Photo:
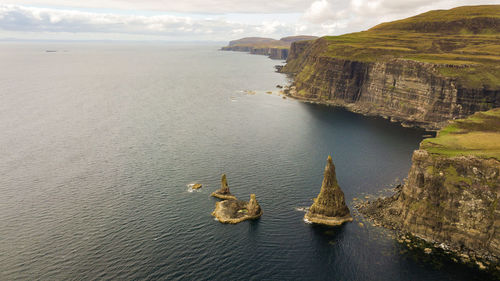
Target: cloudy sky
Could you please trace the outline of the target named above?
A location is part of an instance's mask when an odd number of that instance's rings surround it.
[[[456,6],[486,4],[500,4],[500,0],[483,1],[479,0],[254,0],[2,0],[0,6],[0,39],[95,40],[156,40],[179,41],[224,41],[247,36],[258,36],[278,38],[290,35],[334,35],[364,30],[381,22],[403,18],[434,9],[448,9]]]

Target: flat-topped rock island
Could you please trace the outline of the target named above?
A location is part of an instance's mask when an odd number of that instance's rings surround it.
[[[216,203],[215,209],[211,214],[216,217],[218,221],[222,223],[235,224],[246,220],[250,220],[259,218],[263,213],[261,208],[256,199],[255,194],[250,194],[250,201],[248,202],[235,199],[226,200]]]

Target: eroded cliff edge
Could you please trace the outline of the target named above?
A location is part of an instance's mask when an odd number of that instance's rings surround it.
[[[483,111],[500,106],[500,31],[500,5],[461,7],[449,10],[433,11],[403,20],[379,25],[367,31],[339,36],[328,36],[312,41],[294,42],[291,46],[287,64],[281,71],[294,75],[294,84],[287,93],[295,98],[322,103],[343,106],[352,111],[370,115],[383,116],[410,126],[417,126],[432,130],[436,130],[446,125],[448,120],[463,118],[477,111]]]
[[[442,248],[456,253],[463,262],[475,262],[482,267],[487,266],[496,271],[500,270],[500,115],[500,108],[481,113],[477,113],[465,120],[458,120],[438,133],[438,137],[424,140],[420,148],[413,153],[412,164],[406,183],[392,196],[361,205],[358,209],[367,217],[386,227],[410,234]]]

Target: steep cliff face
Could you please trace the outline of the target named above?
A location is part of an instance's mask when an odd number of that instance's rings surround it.
[[[485,7],[466,7],[470,14],[477,14],[478,18],[468,18],[455,11],[454,21],[463,22],[461,30],[447,29],[448,21],[439,21],[441,15],[448,15],[450,11],[436,11],[424,17],[419,16],[398,22],[384,24],[365,32],[333,37],[325,37],[312,41],[292,43],[287,64],[281,71],[295,75],[294,89],[288,93],[297,98],[328,104],[343,106],[353,111],[371,115],[386,116],[409,125],[435,130],[444,126],[448,120],[466,117],[474,112],[486,110],[500,106],[500,49],[496,47],[500,42],[497,28],[490,28],[489,23],[495,27],[500,17],[500,5]],[[428,25],[441,27],[427,32],[423,27]],[[490,35],[475,35],[482,30],[490,32]],[[484,11],[490,12],[481,16]],[[420,22],[425,18],[428,22]]]
[[[265,55],[272,59],[275,59],[286,60],[288,56],[289,51],[288,48],[274,47],[263,47],[241,46],[229,46],[227,47],[222,47],[221,50],[225,50],[246,52],[253,54],[260,55]]]
[[[390,198],[376,201],[366,207],[361,211],[386,226],[404,231],[430,242],[442,243],[443,247],[464,255],[468,259],[475,259],[497,264],[500,260],[500,208],[499,204],[500,192],[500,161],[493,159],[484,159],[473,156],[448,157],[433,155],[424,150],[418,150],[413,153],[412,163],[407,182],[399,193]]]
[[[321,38],[312,43],[293,43],[291,50],[290,57],[282,72],[296,73],[294,85],[297,91],[291,93],[293,97],[329,104],[344,106],[353,111],[371,115],[387,116],[407,124],[434,130],[441,128],[448,120],[465,117],[477,111],[481,111],[500,106],[500,90],[493,90],[482,88],[467,88],[457,82],[456,78],[440,75],[437,64],[398,58],[377,62],[366,62],[354,60],[320,56],[315,51],[322,48]],[[458,68],[469,66],[454,66]]]
[[[421,145],[421,149],[414,152],[412,159],[412,165],[406,182],[401,189],[392,197],[377,200],[361,207],[359,211],[387,227],[396,229],[412,234],[429,242],[440,244],[442,248],[451,250],[459,254],[464,261],[478,260],[494,267],[499,265],[500,257],[500,109],[483,113],[477,113],[468,119],[458,121],[439,132],[437,138],[424,141]]]

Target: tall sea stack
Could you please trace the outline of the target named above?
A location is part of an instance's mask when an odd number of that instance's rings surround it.
[[[236,199],[236,197],[230,193],[229,187],[228,186],[227,179],[225,174],[222,174],[221,181],[221,188],[212,193],[211,196],[216,197],[222,199]]]
[[[328,156],[328,161],[324,173],[324,177],[319,195],[317,197],[305,215],[304,219],[312,223],[323,224],[332,226],[336,226],[353,220],[351,216],[348,208],[345,203],[344,194],[338,185],[336,177],[335,168],[331,156]]]

